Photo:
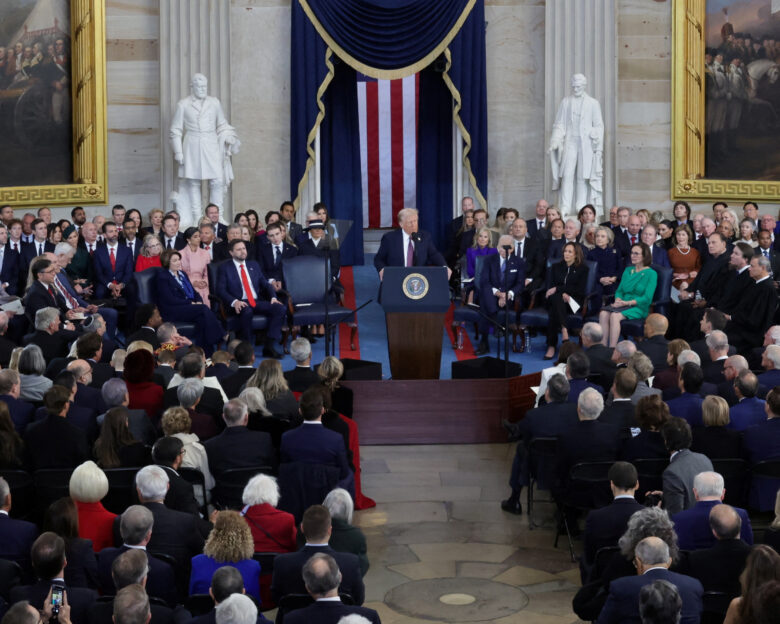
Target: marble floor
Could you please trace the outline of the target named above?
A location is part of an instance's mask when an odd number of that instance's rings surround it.
[[[564,536],[557,549],[553,548],[552,505],[535,505],[534,518],[539,527],[529,530],[528,515],[516,516],[500,511],[499,502],[508,495],[507,479],[514,451],[514,444],[484,445],[368,446],[361,448],[363,492],[377,501],[377,507],[356,513],[354,521],[366,534],[371,567],[365,578],[367,606],[377,610],[384,624],[403,624],[441,622],[494,622],[504,624],[568,624],[579,621],[571,610],[571,600],[579,585],[579,570],[571,561]]]

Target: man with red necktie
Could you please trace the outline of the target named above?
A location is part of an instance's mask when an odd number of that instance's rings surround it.
[[[127,247],[118,243],[119,234],[115,223],[107,220],[103,225],[104,244],[97,246],[93,258],[96,274],[95,294],[98,299],[102,299],[110,297],[115,299],[122,296],[124,287],[130,280],[133,274],[133,255]]]
[[[253,260],[247,260],[246,246],[243,240],[235,239],[229,243],[230,260],[223,262],[219,267],[219,277],[217,281],[217,294],[228,309],[229,319],[238,317],[240,337],[254,344],[254,332],[252,328],[252,319],[254,315],[265,315],[269,320],[263,352],[264,357],[280,358],[281,354],[276,351],[274,345],[281,338],[281,330],[286,317],[286,307],[277,299],[275,291],[263,274],[258,263]]]

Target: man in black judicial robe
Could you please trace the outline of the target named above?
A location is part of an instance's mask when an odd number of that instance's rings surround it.
[[[739,351],[762,345],[764,333],[772,325],[778,302],[778,296],[769,273],[770,267],[770,260],[761,255],[753,257],[750,264],[750,275],[754,283],[742,299],[742,301],[732,315],[727,315],[728,321],[726,329],[730,344],[735,345]]]

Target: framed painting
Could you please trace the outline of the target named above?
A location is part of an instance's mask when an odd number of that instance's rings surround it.
[[[780,201],[780,6],[777,0],[675,0],[673,10],[672,133],[672,195],[674,199]]]
[[[0,5],[0,151],[3,155],[3,163],[0,167],[0,205],[9,204],[13,206],[44,205],[105,204],[107,200],[107,145],[105,57],[105,0],[1,0]]]

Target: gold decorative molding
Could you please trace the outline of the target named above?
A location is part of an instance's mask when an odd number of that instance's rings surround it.
[[[106,204],[108,195],[107,184],[107,136],[105,30],[105,0],[70,0],[71,10],[71,85],[73,137],[73,184],[0,188],[0,203],[16,206],[43,205]]]
[[[706,0],[674,0],[673,10],[672,89],[672,168],[671,193],[673,199],[696,200],[760,200],[777,201],[780,197],[780,181],[733,180],[705,179],[705,90],[704,69]]]

